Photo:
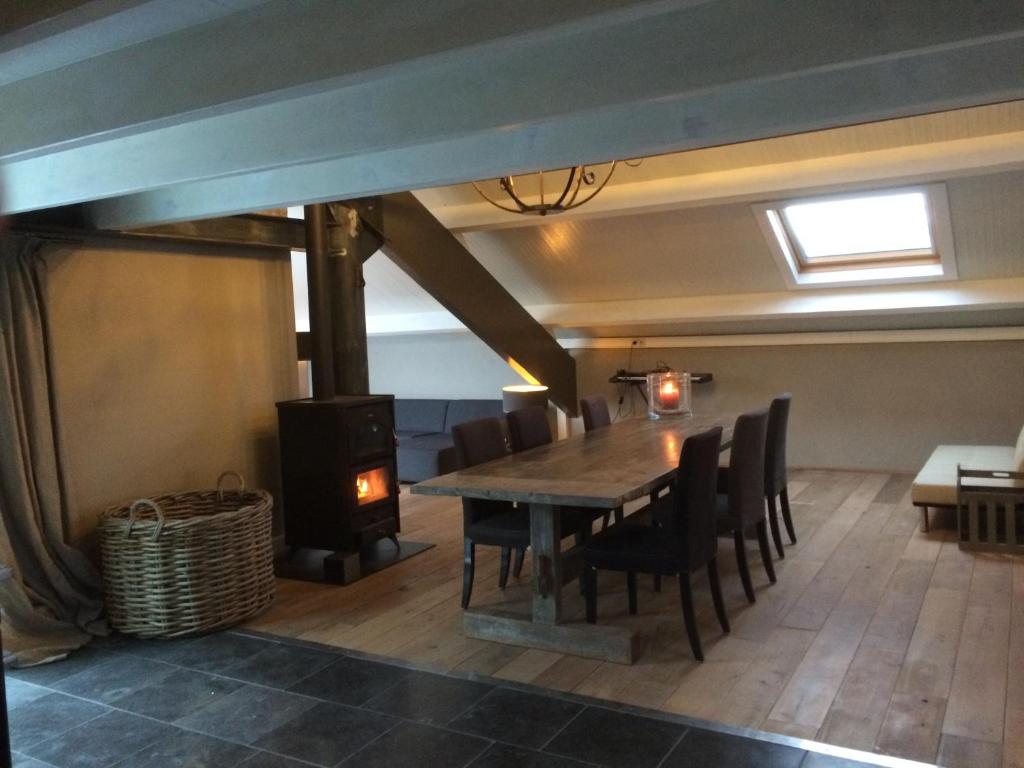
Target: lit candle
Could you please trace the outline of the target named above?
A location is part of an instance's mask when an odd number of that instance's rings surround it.
[[[666,410],[676,410],[679,406],[679,390],[675,382],[671,380],[667,380],[661,384],[660,393],[660,399],[661,407]]]

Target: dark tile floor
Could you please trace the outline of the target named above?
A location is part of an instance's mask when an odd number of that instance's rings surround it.
[[[848,768],[870,764],[899,765],[899,761],[867,756],[868,764],[780,736],[714,729],[685,719],[489,679],[436,674],[327,647],[227,631],[195,640],[160,642],[113,638],[98,641],[66,661],[35,669],[12,670],[6,675],[15,768],[213,768],[300,768],[304,766],[482,768],[716,768]]]

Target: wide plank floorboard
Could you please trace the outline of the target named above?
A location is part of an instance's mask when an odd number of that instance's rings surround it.
[[[740,586],[730,540],[720,542],[719,564],[733,633],[724,636],[716,622],[704,574],[694,578],[696,609],[707,661],[700,665],[692,659],[684,631],[675,579],[665,579],[661,593],[654,592],[651,577],[639,577],[639,615],[629,616],[623,575],[600,573],[599,621],[637,630],[645,646],[635,664],[623,665],[467,638],[461,633],[462,523],[459,499],[402,494],[403,537],[434,542],[437,547],[345,588],[280,579],[277,601],[270,610],[247,624],[249,628],[397,658],[439,669],[482,674],[616,701],[946,765],[1024,767],[1024,561],[961,552],[951,531],[919,532],[919,512],[910,504],[908,475],[804,470],[791,473],[790,498],[799,539],[776,564],[778,584],[769,585],[754,542],[747,543],[757,602],[749,605]],[[497,587],[498,550],[479,546],[473,606],[528,606],[530,562],[504,592]],[[578,617],[583,605],[575,582],[565,587],[565,614]]]

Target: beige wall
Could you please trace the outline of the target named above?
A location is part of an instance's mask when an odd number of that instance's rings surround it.
[[[113,503],[160,492],[210,487],[223,469],[237,469],[251,485],[277,491],[278,482],[275,401],[294,397],[297,386],[294,324],[288,254],[170,246],[120,241],[97,246],[55,249],[49,256],[49,298],[56,395],[71,495],[71,537],[78,540],[94,527],[97,513]]]
[[[696,409],[736,412],[766,404],[773,395],[788,390],[794,394],[790,435],[790,461],[794,466],[917,471],[937,443],[1013,444],[1024,421],[1024,341],[993,342],[906,343],[682,349],[636,349],[630,368],[647,369],[663,361],[676,369],[713,372],[715,383],[694,386]],[[374,389],[409,396],[493,397],[505,363],[467,333],[370,338],[371,379]],[[629,349],[576,351],[579,393],[605,392],[615,413],[619,390],[607,380],[618,368],[627,367]],[[634,413],[645,413],[644,402],[634,395]]]
[[[789,390],[793,395],[790,427],[789,460],[794,466],[917,471],[937,443],[1013,444],[1024,421],[1024,341],[990,342],[905,343],[682,349],[639,349],[634,352],[632,368],[647,369],[663,361],[675,369],[713,372],[714,383],[693,386],[695,410],[736,412],[766,404],[774,394]],[[626,366],[628,349],[576,351],[580,393],[605,392],[614,406],[618,390],[606,380],[616,369]]]

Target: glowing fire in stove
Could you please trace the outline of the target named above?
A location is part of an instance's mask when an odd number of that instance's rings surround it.
[[[358,474],[355,480],[357,503],[362,504],[369,504],[387,498],[390,493],[390,473],[386,467],[379,467]]]

